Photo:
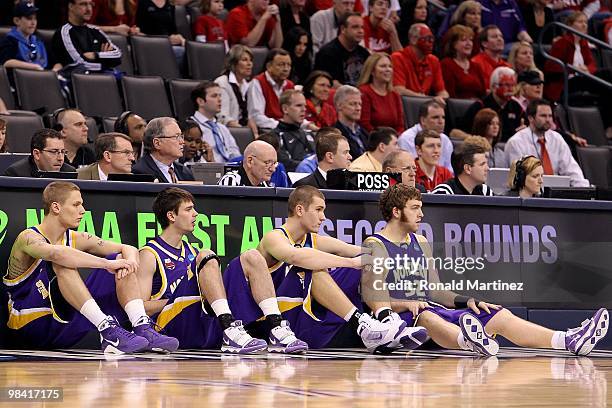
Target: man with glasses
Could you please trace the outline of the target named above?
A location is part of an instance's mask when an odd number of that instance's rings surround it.
[[[245,149],[243,162],[239,169],[225,174],[218,182],[219,185],[233,186],[243,186],[270,187],[269,182],[278,164],[276,151],[273,146],[266,142],[259,140],[251,142]]]
[[[134,153],[130,139],[126,135],[119,133],[108,133],[99,135],[95,142],[96,162],[91,165],[78,170],[78,178],[88,180],[97,180],[106,181],[109,174],[114,174],[121,173],[126,174],[131,173],[131,169],[134,161]]]
[[[144,149],[144,154],[132,168],[133,173],[138,174],[149,174],[155,176],[160,183],[177,183],[180,181],[193,181],[194,177],[190,169],[179,163],[177,160],[183,156],[184,143],[184,139],[179,126],[174,118],[168,117],[160,117],[151,120],[145,129],[145,133],[143,141]]]
[[[294,187],[305,185],[310,185],[322,189],[327,189],[327,172],[334,169],[348,169],[351,160],[350,149],[347,139],[341,134],[334,132],[328,132],[322,134],[317,137],[316,144],[317,167],[312,174],[294,183]]]
[[[31,140],[31,155],[28,157],[16,162],[7,169],[3,175],[14,177],[38,177],[40,171],[67,172],[76,172],[75,168],[65,163],[64,162],[66,151],[64,147],[64,139],[60,132],[50,129],[42,129],[35,132]]]
[[[416,183],[416,177],[417,167],[413,156],[409,152],[402,150],[398,150],[389,154],[383,163],[383,172],[388,173],[401,173],[402,176],[401,183],[411,187],[417,188],[421,192],[425,194],[426,190],[423,185]]]

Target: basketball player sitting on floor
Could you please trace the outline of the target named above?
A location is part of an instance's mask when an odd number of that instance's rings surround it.
[[[199,253],[183,238],[194,230],[197,214],[192,193],[172,186],[160,192],[153,203],[153,210],[162,229],[161,235],[149,241],[140,251],[139,281],[148,314],[154,316],[158,326],[179,339],[182,348],[221,348],[223,352],[242,353],[253,353],[266,350],[283,353],[297,353],[306,351],[309,347],[306,343],[296,338],[287,321],[282,319],[272,281],[263,258],[256,250],[249,250],[229,262],[222,279],[220,268],[220,258],[213,252],[204,248]],[[269,342],[250,336],[239,319],[263,313],[270,328]],[[228,294],[232,307],[228,302]],[[214,314],[209,314],[210,308]]]
[[[501,335],[517,345],[527,347],[567,350],[576,355],[587,355],[606,334],[609,324],[609,315],[606,309],[599,309],[592,318],[585,320],[581,326],[567,331],[554,331],[519,318],[501,306],[462,296],[450,291],[418,291],[419,284],[414,284],[418,288],[407,298],[402,294],[391,292],[393,309],[410,325],[416,322],[427,329],[430,337],[443,348],[471,350],[489,356],[497,354],[499,345],[492,335]],[[372,254],[375,264],[377,258],[386,258],[407,255],[408,259],[418,260],[423,257],[431,260],[432,252],[424,236],[415,234],[423,216],[421,194],[417,189],[401,184],[387,188],[380,198],[379,207],[387,225],[378,233],[365,240],[372,248]],[[438,271],[422,269],[408,276],[414,282],[424,279],[430,282],[439,282]],[[393,281],[395,275],[392,270],[387,270],[386,282]]]
[[[3,285],[9,296],[9,310],[8,327],[13,330],[20,344],[38,348],[68,348],[81,340],[94,326],[101,334],[101,347],[104,352],[121,354],[148,350],[163,351],[175,351],[178,347],[177,339],[161,335],[154,330],[140,298],[136,272],[139,264],[137,248],[103,240],[87,233],[72,231],[78,227],[85,212],[79,186],[68,182],[51,182],[43,191],[44,220],[38,226],[29,228],[19,234],[12,248]],[[123,314],[124,309],[134,329],[134,333],[124,330],[111,315]],[[78,268],[96,268],[84,282],[79,274]],[[109,300],[98,304],[96,299]]]

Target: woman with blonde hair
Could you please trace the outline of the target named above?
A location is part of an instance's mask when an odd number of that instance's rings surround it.
[[[534,57],[534,53],[533,48],[531,44],[525,41],[521,41],[513,44],[509,52],[508,61],[511,66],[515,71],[517,75],[525,71],[537,71],[538,69],[535,64]]]
[[[403,132],[405,128],[402,104],[400,95],[393,88],[393,67],[391,59],[389,55],[385,53],[373,53],[365,62],[361,75],[358,82],[358,86],[362,94],[362,108],[360,125],[369,132],[375,128],[381,126],[393,127],[399,133]]]
[[[543,178],[544,172],[542,164],[540,160],[534,156],[526,156],[513,162],[510,168],[507,185],[510,189],[509,195],[514,195],[523,198],[530,198],[540,196],[543,183]]]
[[[482,7],[479,2],[472,0],[467,0],[458,5],[450,20],[449,28],[458,25],[463,25],[472,29],[473,33],[473,44],[472,57],[480,52],[480,46],[479,35],[482,29],[481,16]]]
[[[445,36],[444,58],[440,62],[445,85],[447,91],[452,98],[473,99],[484,97],[486,93],[484,75],[478,65],[470,63],[470,58],[473,48],[472,31],[469,27],[462,25],[456,25],[451,27]]]

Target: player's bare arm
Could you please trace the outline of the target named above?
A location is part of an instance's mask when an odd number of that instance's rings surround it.
[[[332,237],[317,235],[316,237],[317,247],[322,251],[344,257],[354,257],[359,255],[363,252],[361,247],[359,246],[348,244],[342,241]]]
[[[140,294],[144,302],[145,310],[149,316],[150,316],[161,311],[168,301],[167,299],[151,300],[152,282],[155,271],[157,266],[155,256],[148,250],[142,248],[139,254],[139,268],[137,272],[140,289]]]

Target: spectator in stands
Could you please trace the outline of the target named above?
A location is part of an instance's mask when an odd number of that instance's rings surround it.
[[[68,22],[55,32],[53,39],[53,50],[56,58],[63,67],[60,72],[63,77],[68,79],[72,73],[93,72],[109,72],[118,75],[114,68],[121,64],[122,52],[107,36],[103,31],[96,27],[88,24],[92,16],[93,0],[68,0]]]
[[[371,52],[382,52],[389,53],[401,50],[402,46],[394,22],[388,16],[390,5],[390,0],[368,0],[369,6],[369,15],[363,17],[364,37],[364,43],[366,48]]]
[[[399,133],[403,132],[405,128],[404,123],[404,116],[401,98],[397,92],[393,89],[393,66],[389,55],[385,53],[374,53],[367,59],[358,82],[362,97],[362,107],[360,125],[369,132],[375,128],[381,126],[388,126],[393,128]]]
[[[553,113],[551,104],[547,101],[542,99],[537,99],[530,102],[527,111],[529,126],[518,132],[507,141],[505,148],[505,152],[508,163],[527,155],[532,155],[537,157],[541,160],[545,175],[564,175],[570,177],[570,185],[574,187],[588,187],[589,183],[575,159],[573,158],[569,147],[561,135],[551,129],[553,122]]]
[[[330,94],[330,90],[332,86],[332,78],[326,71],[315,70],[310,73],[304,83],[303,92],[306,99],[306,114],[305,119],[315,124],[318,128],[333,126],[337,119],[336,109],[328,101]]]
[[[13,177],[38,177],[40,171],[67,172],[76,172],[75,168],[65,163],[64,162],[66,152],[64,148],[64,138],[59,131],[51,129],[42,129],[35,132],[31,140],[31,153],[28,157],[18,161],[7,168],[3,175]]]
[[[402,50],[392,54],[392,58],[394,69],[394,81],[395,89],[400,95],[413,96],[435,96],[437,101],[441,104],[445,104],[444,99],[448,98],[448,92],[446,91],[439,60],[436,56],[432,55],[434,41],[434,37],[430,29],[424,24],[418,24],[412,25],[409,31],[409,45]]]
[[[174,118],[168,117],[159,117],[151,120],[146,127],[143,143],[144,147],[144,154],[136,163],[132,169],[133,173],[138,174],[151,174],[161,183],[177,183],[180,181],[193,181],[194,177],[190,169],[177,161],[183,156],[184,139],[179,126]]]
[[[460,3],[454,13],[450,21],[450,27],[457,25],[463,25],[470,28],[473,33],[472,39],[473,41],[472,53],[470,57],[474,56],[480,52],[480,42],[479,37],[482,30],[481,17],[482,8],[481,4],[474,0],[468,0]]]
[[[313,50],[316,55],[321,47],[335,39],[338,35],[339,23],[345,14],[352,12],[355,6],[355,0],[333,0],[333,7],[323,10],[318,11],[311,16],[310,21],[313,46]]]
[[[0,41],[0,64],[4,64],[4,68],[15,68],[35,70],[44,70],[49,66],[49,62],[46,49],[42,40],[35,35],[37,24],[37,13],[39,9],[30,1],[21,1],[15,5],[13,21],[14,25],[11,29]],[[54,68],[58,69],[62,67],[58,65]]]
[[[488,177],[489,168],[486,156],[486,151],[483,147],[473,144],[467,144],[463,143],[453,154],[453,165],[455,176],[454,178],[436,186],[432,192],[433,194],[493,196],[493,190],[485,184]]]
[[[563,16],[569,13],[578,11],[584,13],[588,20],[601,10],[601,4],[600,0],[556,0],[552,2],[552,7],[557,17]]]
[[[3,119],[0,118],[0,153],[5,153],[9,152],[9,150],[8,145],[6,140],[7,130],[7,122]]]
[[[237,44],[242,44],[250,47],[259,46],[266,46],[272,49],[281,47],[283,42],[283,36],[278,6],[274,4],[269,4],[269,0],[247,0],[246,4],[233,8],[230,12],[225,22],[225,27],[230,45]]]
[[[280,104],[283,115],[274,131],[278,136],[280,145],[278,155],[278,159],[285,167],[287,171],[294,171],[297,166],[307,155],[315,152],[315,144],[312,135],[303,130],[301,126],[305,116],[305,108],[306,102],[303,94],[299,90],[292,89],[284,91],[280,98]]]
[[[199,124],[192,120],[186,120],[182,131],[185,143],[183,153],[183,157],[179,159],[179,163],[190,165],[190,164],[199,163],[214,162],[214,157],[213,150],[208,143],[203,140],[203,135],[201,130]]]
[[[518,74],[518,90],[515,96],[512,97],[512,100],[520,105],[524,113],[525,112],[530,101],[536,99],[541,99],[543,96],[543,87],[544,81],[542,72],[537,69],[533,70],[527,70]]]
[[[214,162],[221,163],[225,163],[240,155],[240,150],[235,139],[227,127],[216,120],[216,116],[221,110],[222,98],[221,93],[221,89],[218,84],[212,81],[202,81],[191,93],[191,98],[196,112],[189,118],[198,124],[203,135],[202,139],[208,144],[214,155]]]
[[[350,165],[349,170],[353,171],[374,172],[382,172],[382,164],[388,155],[393,152],[398,150],[397,139],[397,133],[393,128],[387,127],[379,127],[371,132],[368,142],[367,148],[368,150],[362,155],[356,158]]]
[[[482,23],[484,26],[495,25],[502,31],[505,43],[509,44],[516,41],[521,41],[534,42],[526,30],[524,21],[518,5],[515,0],[479,0],[482,5]]]
[[[402,150],[398,150],[389,154],[383,163],[383,172],[388,173],[401,173],[402,177],[401,182],[411,187],[414,187],[423,193],[428,192],[423,185],[416,183],[416,177],[417,167],[414,158],[409,152]]]
[[[512,45],[508,58],[508,62],[518,75],[519,74],[525,71],[534,71],[538,69],[535,64],[532,44],[524,41],[520,41],[522,42],[517,42]]]
[[[344,84],[353,85],[357,84],[361,71],[366,60],[370,54],[365,48],[358,44],[364,39],[363,19],[360,14],[356,12],[351,12],[344,15],[339,21],[339,36],[320,48],[315,58],[315,69],[326,71],[333,77],[334,89]]]
[[[223,0],[202,0],[200,7],[201,15],[196,20],[193,26],[193,32],[195,36],[195,40],[201,42],[221,42],[227,44],[227,36],[225,32],[224,23],[219,17],[220,13],[224,10],[224,5]]]
[[[472,135],[484,137],[489,144],[491,151],[488,158],[489,167],[504,168],[508,166],[503,148],[498,144],[501,129],[499,116],[495,111],[489,108],[483,108],[478,112],[474,118],[472,130]],[[468,136],[465,140],[469,139],[474,136]]]
[[[54,121],[56,130],[60,131],[64,139],[66,154],[65,163],[77,168],[91,164],[96,160],[95,153],[88,144],[88,126],[85,118],[81,112],[75,109],[59,109],[54,115]]]
[[[416,182],[424,186],[428,192],[432,191],[436,186],[452,178],[453,174],[446,168],[438,164],[441,156],[442,144],[440,140],[440,134],[432,130],[423,130],[418,133],[415,139],[415,144],[418,157],[416,161],[417,166],[416,175]]]
[[[99,135],[94,144],[96,158],[96,162],[90,165],[77,170],[79,179],[106,181],[109,174],[127,174],[131,173],[134,160],[134,152],[131,144],[131,140],[125,135],[120,133],[105,133]]]
[[[218,182],[219,185],[234,186],[243,186],[270,187],[269,182],[278,164],[276,151],[272,145],[261,140],[257,140],[252,142],[245,148],[242,166],[237,170],[226,173]]]
[[[286,34],[283,48],[289,52],[292,62],[292,67],[289,79],[295,84],[304,84],[304,82],[312,70],[312,62],[311,45],[310,35],[302,28],[297,26],[294,27]]]
[[[106,33],[113,33],[125,36],[132,35],[140,35],[140,29],[136,24],[137,0],[99,0],[94,2],[93,12],[91,20],[92,24],[96,25]]]
[[[317,157],[314,153],[305,157],[298,165],[295,170],[295,172],[302,173],[306,173],[311,174],[316,170],[318,161],[317,162]],[[315,140],[315,151],[316,149],[316,144],[319,137],[328,137],[328,135],[333,133],[337,135],[342,136],[340,130],[334,127],[323,127],[316,133]]]
[[[463,144],[473,144],[481,147],[485,150],[485,154],[488,160],[489,168],[491,168],[491,158],[493,149],[490,143],[487,139],[482,136],[476,135],[472,135],[463,140]],[[510,166],[504,163],[504,166],[499,166],[505,168]],[[503,150],[501,153],[503,154]],[[505,157],[503,160],[505,161]]]
[[[554,21],[554,14],[552,10],[549,6],[552,2],[552,0],[526,0],[521,3],[521,12],[524,18],[526,29],[532,39],[538,41],[540,33],[546,25]],[[542,44],[547,45],[551,45],[553,40],[554,30],[550,29],[544,35]]]
[[[440,136],[442,147],[441,158],[439,164],[452,172],[451,157],[453,150],[453,145],[449,137],[443,133],[445,126],[445,111],[444,107],[434,100],[430,100],[421,104],[419,108],[419,123],[408,129],[399,136],[398,143],[400,149],[410,152],[413,157],[417,156],[415,141],[417,134],[423,130],[431,130],[437,132]]]
[[[509,195],[514,196],[518,196],[522,198],[530,198],[539,196],[542,191],[544,171],[541,160],[534,156],[530,155],[514,161],[512,163],[508,177],[508,186],[510,189]]]
[[[486,90],[484,76],[478,65],[470,62],[473,46],[473,33],[471,29],[466,26],[457,24],[450,28],[445,37],[445,43],[444,52],[445,58],[440,62],[445,85],[447,91],[452,98],[471,99],[476,99],[484,97]]]
[[[485,89],[489,89],[489,82],[492,72],[499,67],[510,67],[510,65],[504,60],[502,56],[504,49],[504,40],[503,35],[499,28],[493,25],[490,25],[483,28],[479,38],[482,51],[472,58],[471,62],[479,67],[485,82]]]
[[[266,70],[262,73],[256,76],[249,86],[247,99],[249,118],[253,120],[258,128],[267,129],[274,129],[278,124],[278,120],[282,117],[282,113],[279,101],[280,96],[284,91],[295,88],[293,82],[287,79],[291,70],[291,58],[288,52],[282,49],[277,48],[269,51],[265,63]]]
[[[490,108],[496,112],[500,117],[502,129],[500,141],[505,142],[515,133],[526,124],[522,116],[522,109],[519,104],[511,102],[512,97],[516,92],[516,74],[511,68],[505,67],[500,67],[495,69],[491,76],[490,83],[490,93],[481,101],[476,101],[469,108],[460,122],[460,129],[453,129],[451,132],[451,137],[464,139],[469,135],[476,113],[483,108]]]
[[[218,122],[230,127],[241,127],[249,125],[249,118],[247,104],[247,93],[251,80],[253,64],[253,53],[248,47],[238,44],[232,47],[226,57],[224,72],[214,81],[220,86],[222,94],[222,104],[221,111],[217,116]],[[253,123],[253,126],[249,126],[253,130],[257,130]],[[254,132],[256,136],[258,132]]]
[[[279,12],[281,23],[283,33],[288,33],[295,27],[300,27],[310,35],[311,32],[310,27],[310,20],[309,16],[305,11],[306,0],[286,0],[281,2],[280,3],[280,10]]]
[[[317,137],[316,147],[317,167],[310,175],[296,182],[293,187],[298,187],[302,185],[311,185],[320,189],[327,189],[327,172],[336,169],[348,169],[351,162],[350,150],[348,142],[344,136],[334,132],[330,132]]]
[[[334,97],[334,103],[338,116],[338,120],[334,126],[341,131],[343,135],[347,138],[350,148],[350,153],[353,158],[359,157],[365,153],[369,137],[368,133],[357,123],[361,117],[362,103],[360,90],[350,85],[344,85],[336,90]]]
[[[143,118],[137,114],[131,111],[126,111],[119,116],[115,122],[113,131],[127,135],[131,140],[135,157],[135,161],[139,159],[142,153],[143,147],[144,132],[147,124]]]
[[[171,43],[175,48],[175,54],[177,46],[182,47],[185,45],[185,39],[178,31],[175,18],[175,8],[174,3],[169,0],[139,0],[136,15],[136,23],[144,34],[160,36],[168,36]]]
[[[401,9],[399,12],[399,20],[397,27],[398,35],[403,46],[408,45],[408,33],[411,26],[417,23],[427,24],[428,16],[428,9],[427,0],[401,0]]]

